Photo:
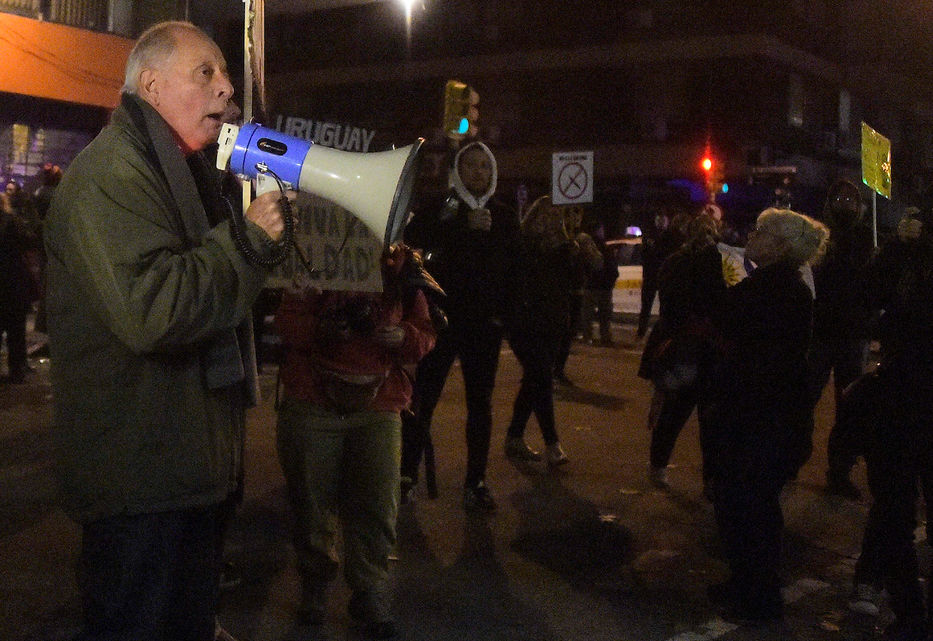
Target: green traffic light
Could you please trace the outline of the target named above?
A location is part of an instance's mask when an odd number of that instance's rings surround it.
[[[463,135],[469,132],[469,120],[465,117],[460,119],[458,130],[457,129],[457,133]]]

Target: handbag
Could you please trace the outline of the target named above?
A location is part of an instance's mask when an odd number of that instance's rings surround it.
[[[674,391],[690,387],[696,383],[699,369],[699,365],[702,348],[700,341],[692,334],[679,334],[663,340],[658,345],[652,358],[653,381],[656,387],[663,391]]]
[[[355,374],[340,372],[317,365],[316,369],[320,378],[322,391],[334,410],[343,413],[353,413],[367,410],[371,407],[382,385],[388,377],[388,373],[374,374]]]
[[[696,385],[701,366],[707,367],[716,333],[709,318],[692,317],[686,322],[657,344],[652,355],[651,371],[654,384],[663,391],[675,391]]]

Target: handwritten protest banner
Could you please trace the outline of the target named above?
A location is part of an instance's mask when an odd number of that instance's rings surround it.
[[[294,250],[285,262],[278,266],[267,282],[268,287],[285,287],[299,275],[325,290],[368,291],[382,292],[380,261],[384,243],[348,211],[325,199],[300,192],[292,206],[295,219],[295,242],[309,260],[314,270],[310,275]]]

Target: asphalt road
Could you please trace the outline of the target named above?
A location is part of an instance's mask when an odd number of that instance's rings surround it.
[[[663,641],[744,640],[857,641],[880,638],[880,620],[850,613],[845,606],[868,504],[828,497],[822,493],[826,441],[832,413],[831,395],[827,393],[819,406],[814,456],[783,496],[786,529],[784,559],[786,615],[783,623],[762,627],[736,626],[717,618],[704,588],[726,577],[710,504],[702,497],[695,418],[683,430],[674,453],[670,492],[653,489],[646,479],[649,434],[645,427],[651,387],[635,375],[640,354],[627,325],[616,326],[617,348],[575,345],[566,371],[577,385],[558,388],[557,427],[571,463],[556,474],[534,465],[517,467],[506,460],[501,449],[521,371],[510,351],[503,350],[494,398],[494,432],[488,481],[500,508],[492,517],[468,516],[460,505],[465,459],[463,393],[459,371],[455,366],[437,411],[433,430],[440,497],[431,500],[420,487],[415,502],[402,508],[392,575],[402,639],[433,641]],[[56,506],[49,448],[48,360],[32,359],[36,371],[23,386],[0,383],[0,641],[56,641],[71,638],[80,624],[80,606],[73,574],[80,532]],[[240,641],[361,639],[346,615],[347,589],[341,580],[333,586],[327,623],[318,628],[301,628],[294,621],[298,590],[283,481],[275,454],[274,367],[267,366],[261,377],[266,401],[248,416],[246,495],[229,536],[228,555],[242,582],[224,593],[220,621]],[[540,446],[540,436],[533,418],[526,433],[531,444]],[[864,469],[860,463],[854,479],[865,490]]]

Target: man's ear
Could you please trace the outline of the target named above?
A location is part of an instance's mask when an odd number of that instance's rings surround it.
[[[159,76],[156,70],[152,69],[143,69],[139,75],[138,90],[140,97],[154,105],[158,105],[160,88]]]

